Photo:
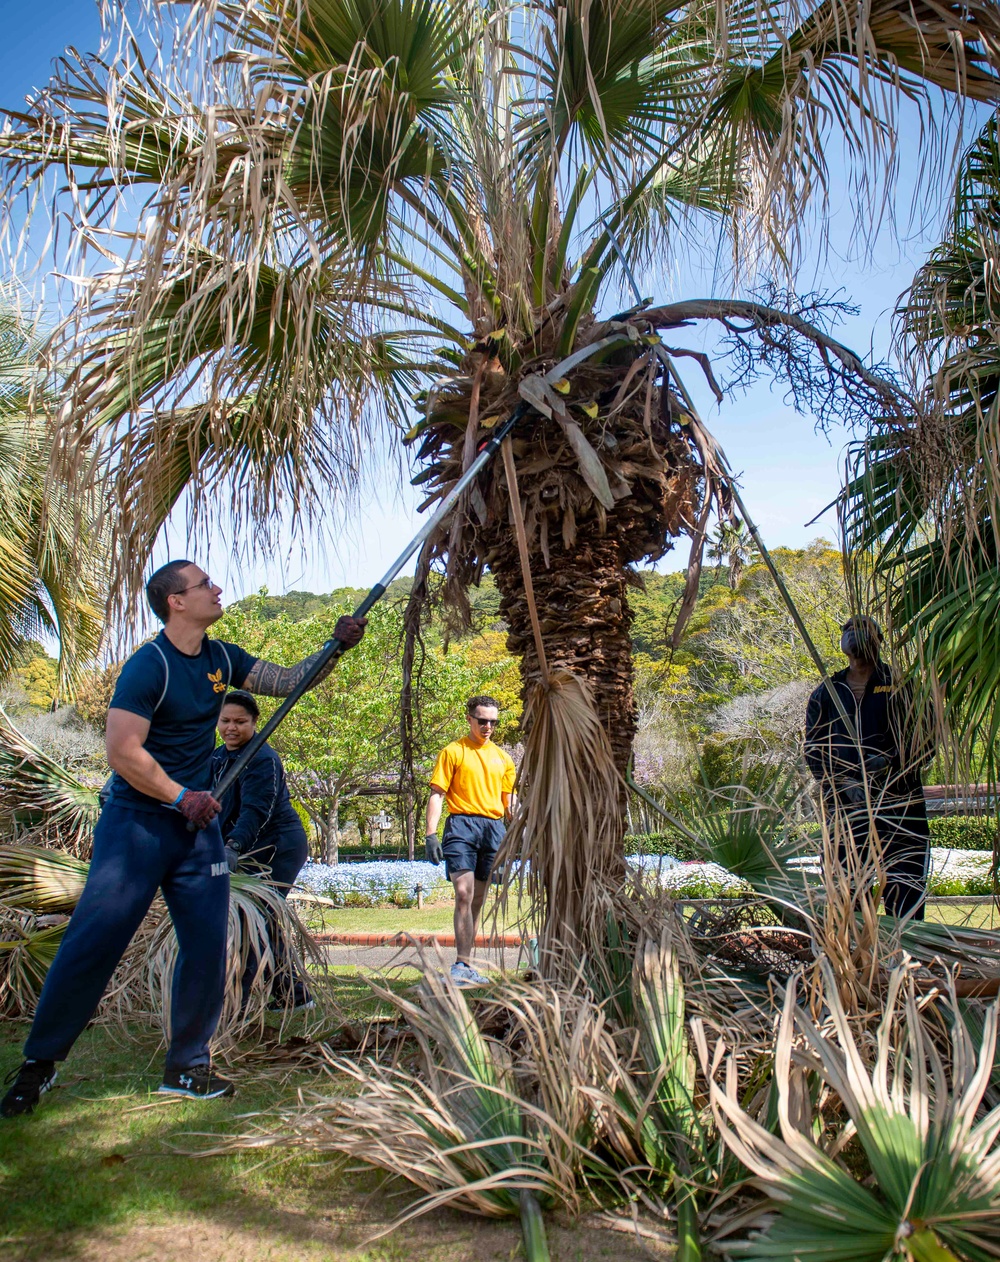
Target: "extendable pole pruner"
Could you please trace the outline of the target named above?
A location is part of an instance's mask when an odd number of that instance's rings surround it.
[[[530,409],[527,403],[521,402],[507,419],[495,427],[468,468],[447,493],[434,513],[354,611],[354,619],[364,618],[385,593],[389,585],[410,559],[446,518],[462,494],[500,449],[503,442]],[[231,766],[211,792],[218,799],[230,789],[263,745],[301,698],[327,669],[345,650],[345,645],[335,637],[324,644],[313,664],[275,712],[247,743]],[[578,364],[614,343],[628,340],[624,334],[614,334],[575,352],[555,365],[543,378],[550,385]]]
[[[510,433],[527,410],[527,404],[518,406],[510,417],[496,427],[469,467],[442,500],[436,511],[409,543],[378,582],[372,587],[353,613],[355,619],[363,618],[382,597],[392,581],[450,512],[464,491],[499,450],[503,439]],[[237,758],[212,791],[217,800],[230,789],[263,745],[301,698],[343,653],[346,647],[340,639],[333,638],[324,644],[312,665],[274,713],[246,744]]]

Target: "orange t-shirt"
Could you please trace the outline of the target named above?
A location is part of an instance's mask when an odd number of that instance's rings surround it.
[[[502,818],[504,813],[502,794],[513,792],[516,770],[512,758],[491,741],[478,745],[467,736],[448,744],[440,753],[429,781],[430,785],[444,791],[449,813],[473,815],[496,819]]]

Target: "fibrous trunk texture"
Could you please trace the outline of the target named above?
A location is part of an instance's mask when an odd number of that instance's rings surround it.
[[[618,772],[625,773],[637,724],[633,699],[630,627],[633,618],[626,597],[625,563],[616,533],[599,533],[591,523],[578,533],[575,547],[567,549],[560,540],[551,546],[547,562],[539,547],[531,552],[531,569],[535,597],[549,670],[564,668],[585,678],[591,684],[601,722],[608,735]],[[500,613],[509,626],[508,649],[520,658],[525,693],[540,676],[519,560],[510,529],[497,529],[496,558],[491,567],[501,595]]]

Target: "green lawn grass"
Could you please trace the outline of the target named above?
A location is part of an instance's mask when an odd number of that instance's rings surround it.
[[[0,1123],[0,1256],[7,1262],[262,1262],[510,1262],[522,1255],[517,1222],[490,1222],[447,1210],[437,1211],[371,1244],[415,1198],[414,1190],[398,1183],[386,1186],[378,1171],[346,1168],[342,1160],[296,1148],[231,1151],[212,1157],[192,1157],[234,1135],[273,1128],[277,1111],[295,1108],[298,1092],[346,1090],[349,1085],[307,1064],[268,1070],[237,1063],[231,1073],[239,1091],[234,1099],[198,1102],[156,1096],[163,1056],[156,1033],[143,1029],[129,1038],[98,1024],[85,1031],[35,1115]],[[631,1240],[585,1226],[550,1224],[553,1262],[637,1261],[650,1255]],[[372,1014],[376,1005],[359,979],[336,977],[330,983],[347,1016]],[[24,1023],[0,1022],[0,1076],[19,1065]]]
[[[940,923],[955,925],[968,928],[1000,931],[1000,914],[994,904],[960,904],[928,905],[926,909],[926,919]]]
[[[297,903],[297,908],[310,929],[315,932],[358,933],[398,932],[427,933],[442,932],[451,933],[453,928],[454,902],[449,899],[425,905],[422,909],[393,907],[355,908],[331,908],[309,903]],[[508,905],[506,915],[499,918],[496,925],[500,932],[515,932],[519,926],[520,906],[512,902]],[[480,925],[480,933],[494,932],[493,903],[491,899],[485,906]]]

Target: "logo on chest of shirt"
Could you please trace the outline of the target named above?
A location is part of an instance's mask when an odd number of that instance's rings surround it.
[[[222,680],[222,671],[220,667],[215,673],[208,673],[207,677],[213,686],[213,691],[216,693],[225,692],[227,686]]]
[[[874,688],[874,694],[887,694],[892,692],[893,690],[891,685],[879,685]]]

